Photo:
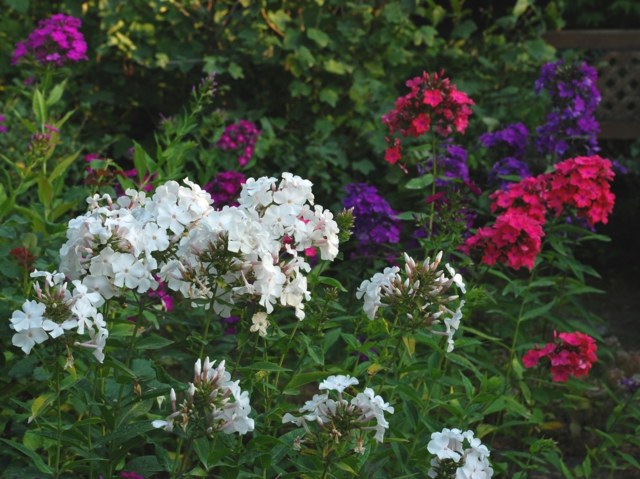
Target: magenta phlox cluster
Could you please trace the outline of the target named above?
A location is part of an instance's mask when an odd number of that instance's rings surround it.
[[[83,35],[79,30],[82,24],[80,19],[63,14],[55,14],[49,18],[40,21],[37,28],[31,32],[27,39],[17,44],[12,54],[11,63],[16,65],[22,58],[32,55],[40,65],[51,65],[59,67],[69,62],[73,63],[87,60],[87,45]]]
[[[248,164],[253,156],[255,145],[260,134],[256,124],[248,120],[243,119],[236,123],[228,125],[225,129],[217,144],[218,148],[227,151],[233,151],[239,153],[238,162],[240,166],[244,166]]]
[[[245,175],[240,172],[230,170],[217,173],[213,179],[203,187],[206,191],[210,193],[216,209],[221,209],[225,206],[239,206],[238,199],[243,185],[246,181]]]

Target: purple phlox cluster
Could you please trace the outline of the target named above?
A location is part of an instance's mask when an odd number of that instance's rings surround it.
[[[376,188],[366,183],[351,183],[346,186],[347,195],[344,200],[344,208],[353,208],[354,222],[354,235],[362,247],[373,245],[392,243],[398,243],[400,238],[400,221],[387,201],[379,195]]]
[[[239,172],[230,170],[217,173],[213,180],[205,185],[204,189],[211,194],[214,204],[214,208],[221,209],[225,206],[238,206],[238,199],[243,185],[246,181],[245,175]]]
[[[522,179],[530,177],[531,173],[527,164],[523,161],[514,157],[506,157],[497,161],[493,166],[489,173],[488,178],[490,184],[494,185],[498,185],[500,189],[505,189],[508,185],[514,183],[504,177],[516,176]]]
[[[438,156],[437,161],[436,169],[438,176],[435,181],[437,187],[446,186],[456,179],[464,182],[469,181],[469,171],[467,161],[468,155],[466,150],[460,146],[449,143],[445,145],[445,154]],[[433,169],[432,160],[427,163],[427,170],[430,171]]]
[[[80,19],[63,14],[55,14],[49,18],[40,21],[37,28],[31,32],[26,40],[17,43],[12,55],[11,63],[15,64],[25,56],[32,55],[42,65],[62,66],[66,62],[76,62],[87,60],[87,45],[83,36],[79,30],[82,23]]]
[[[488,180],[491,185],[497,185],[502,189],[512,182],[502,177],[509,176],[517,176],[521,179],[531,176],[528,165],[523,161],[526,151],[529,138],[529,132],[526,126],[519,122],[508,125],[503,129],[481,135],[479,139],[480,143],[487,149],[493,151],[492,156],[500,158],[493,166],[488,175]]]
[[[593,155],[599,151],[597,136],[599,125],[595,117],[596,109],[601,99],[597,86],[597,70],[585,63],[567,63],[560,61],[546,64],[542,67],[540,76],[535,83],[535,92],[539,93],[544,90],[549,94],[552,102],[552,108],[546,118],[546,123],[537,128],[536,147],[540,153],[553,155],[559,159],[581,155]]]
[[[640,387],[640,375],[637,374],[631,377],[625,377],[620,380],[620,384],[625,390],[631,394],[635,393]]]
[[[529,138],[529,132],[526,126],[522,122],[512,124],[508,125],[503,129],[492,132],[484,133],[479,139],[482,145],[488,149],[499,149],[498,152],[505,156],[512,156],[521,160],[525,155]]]
[[[240,320],[240,316],[230,316],[221,318],[221,322],[223,327],[223,333],[225,336],[234,335],[237,333],[237,324]]]
[[[256,142],[260,134],[260,132],[255,124],[248,120],[241,120],[238,122],[227,126],[217,144],[218,147],[223,150],[232,150],[240,152],[238,162],[240,166],[244,166],[249,163],[253,155]]]
[[[6,121],[6,117],[4,115],[0,114],[0,133],[7,133],[8,130],[6,124],[5,126]]]

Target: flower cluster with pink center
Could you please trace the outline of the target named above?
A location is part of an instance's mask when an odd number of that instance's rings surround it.
[[[615,197],[611,191],[611,182],[614,176],[611,162],[598,156],[571,158],[555,165],[554,172],[524,179],[518,183],[510,185],[507,189],[497,191],[491,195],[492,202],[491,210],[499,213],[494,225],[478,229],[477,233],[466,241],[461,249],[468,254],[473,248],[482,250],[482,262],[491,266],[497,262],[506,264],[515,269],[526,267],[531,270],[541,249],[544,232],[543,228],[549,212],[557,217],[565,213],[573,213],[579,218],[585,219],[590,227],[599,222],[607,224],[608,216],[612,211]]]
[[[51,65],[59,67],[68,62],[77,62],[87,60],[87,45],[83,35],[79,30],[82,24],[80,19],[63,14],[55,14],[49,18],[40,21],[37,28],[31,32],[25,41],[17,43],[11,58],[11,63],[15,64],[23,58],[32,55],[40,65]]]
[[[382,121],[389,129],[391,135],[398,132],[404,137],[419,137],[432,130],[442,137],[447,137],[455,130],[460,133],[464,133],[468,125],[468,119],[471,113],[470,106],[475,103],[464,93],[460,91],[452,84],[448,78],[443,77],[444,72],[429,74],[424,71],[422,75],[406,81],[406,85],[410,88],[410,92],[396,100],[394,109],[383,116]],[[401,159],[401,141],[397,138],[393,140],[386,138],[390,146],[386,151],[385,160],[393,165]]]
[[[546,344],[540,349],[537,345],[523,356],[523,363],[526,368],[531,368],[535,366],[545,357],[549,359],[552,378],[553,382],[566,382],[572,376],[578,378],[587,376],[592,366],[597,360],[597,345],[593,338],[581,332],[555,334],[555,342]]]

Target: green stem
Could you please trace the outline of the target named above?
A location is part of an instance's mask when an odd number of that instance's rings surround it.
[[[56,448],[55,469],[55,473],[54,477],[56,478],[60,477],[61,443],[62,420],[61,415],[61,405],[62,407],[60,396],[61,396],[60,379],[60,364],[58,360],[59,346],[59,342],[56,341],[54,361],[55,359],[55,383],[56,401],[57,415],[56,419],[57,423],[56,434]]]
[[[437,141],[435,133],[432,138],[432,152],[431,150],[433,164],[432,171],[433,179],[431,191],[431,197],[435,196],[436,192],[437,166]],[[432,238],[433,225],[435,213],[435,201],[431,201],[431,209],[429,219],[429,237]]]

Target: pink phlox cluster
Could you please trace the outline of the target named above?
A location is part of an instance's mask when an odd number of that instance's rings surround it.
[[[59,67],[68,62],[77,62],[87,60],[87,45],[83,35],[79,30],[82,24],[80,19],[63,14],[55,14],[49,18],[40,21],[37,28],[31,32],[27,39],[17,44],[12,54],[11,63],[15,64],[24,57],[31,55],[42,65],[52,65]]]
[[[572,333],[554,333],[555,341],[547,344],[539,349],[537,345],[523,356],[523,363],[526,368],[534,367],[544,358],[548,358],[553,382],[566,382],[572,376],[578,378],[587,376],[592,366],[597,360],[597,344],[593,338],[581,332]]]

